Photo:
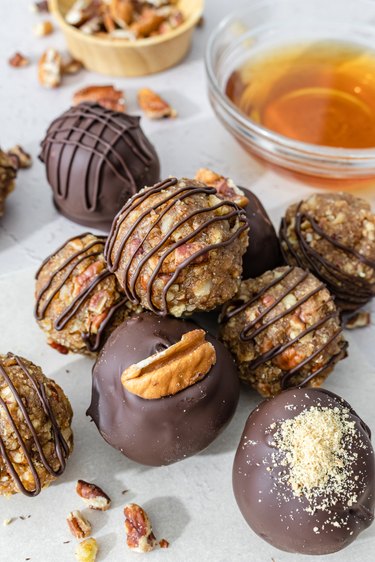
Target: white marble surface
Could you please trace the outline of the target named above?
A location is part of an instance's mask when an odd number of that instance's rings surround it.
[[[149,554],[151,561],[169,560],[179,562],[228,562],[232,560],[254,562],[292,562],[309,558],[276,551],[250,532],[236,507],[231,490],[231,467],[234,453],[247,415],[258,399],[253,393],[244,391],[235,418],[223,435],[202,454],[172,466],[158,469],[141,467],[125,459],[105,443],[85,416],[90,394],[91,360],[72,356],[60,356],[47,346],[32,317],[33,295],[33,274],[41,259],[67,238],[83,229],[59,216],[53,207],[42,164],[37,159],[39,144],[50,121],[69,106],[73,92],[84,85],[113,83],[125,90],[130,111],[136,112],[135,92],[142,84],[164,93],[181,114],[177,120],[153,123],[143,120],[143,126],[156,146],[161,158],[163,175],[191,175],[199,165],[209,166],[233,177],[241,184],[251,187],[261,198],[276,223],[288,203],[316,188],[270,172],[246,155],[215,119],[208,103],[202,57],[208,34],[217,21],[232,8],[246,5],[248,0],[207,0],[206,25],[196,32],[193,49],[183,64],[162,74],[140,79],[111,79],[85,72],[64,81],[64,85],[56,91],[42,90],[36,79],[36,59],[46,46],[63,46],[63,40],[58,31],[46,38],[36,39],[31,32],[32,25],[40,18],[28,10],[29,0],[1,0],[0,47],[0,144],[5,148],[20,142],[35,158],[31,170],[19,172],[16,191],[9,197],[6,214],[0,223],[0,302],[1,352],[12,350],[42,365],[47,375],[56,379],[71,399],[74,411],[75,451],[62,478],[37,498],[29,499],[20,495],[9,500],[0,499],[0,520],[21,515],[32,515],[27,521],[18,519],[6,527],[0,526],[0,562],[20,562],[28,558],[33,562],[67,562],[74,559],[74,541],[66,529],[65,516],[70,510],[80,508],[80,501],[73,489],[78,478],[98,481],[113,498],[114,508],[106,513],[89,513],[100,548],[99,561],[136,560],[138,555],[127,552],[124,540],[122,508],[126,501],[137,501],[149,511],[158,537],[170,540],[171,548]],[[369,425],[375,428],[373,397],[375,389],[375,350],[373,344],[375,331],[373,327],[349,335],[351,357],[339,365],[326,386],[348,399]],[[369,562],[375,557],[375,526],[363,534],[347,551],[328,557],[332,562],[353,561]],[[17,71],[8,67],[7,59],[16,49],[32,56],[33,64],[28,68]],[[357,192],[374,202],[374,187]],[[120,495],[125,488],[130,490],[125,496]]]

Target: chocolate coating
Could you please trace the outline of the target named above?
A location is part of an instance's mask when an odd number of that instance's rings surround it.
[[[374,452],[371,445],[369,429],[346,401],[325,389],[299,389],[286,390],[275,398],[263,401],[249,416],[236,454],[233,469],[233,489],[239,507],[247,523],[259,536],[279,549],[291,552],[320,555],[335,552],[347,546],[366,528],[372,523],[374,516],[375,486]],[[350,507],[338,495],[336,504],[326,509],[319,509],[312,513],[305,511],[310,505],[305,495],[295,496],[290,486],[278,477],[290,469],[285,466],[272,466],[272,455],[275,450],[273,431],[270,431],[270,425],[284,420],[291,419],[312,406],[327,408],[348,408],[350,421],[354,422],[355,434],[351,451],[355,452],[358,456],[351,466],[352,472],[352,493],[357,495],[357,499]],[[318,499],[323,503],[326,497],[323,493]]]
[[[257,277],[266,271],[271,270],[283,264],[283,260],[279,242],[275,229],[266,211],[257,196],[249,190],[242,187],[240,189],[244,192],[249,201],[244,209],[250,226],[250,242],[243,257],[243,279],[253,278]]]
[[[69,219],[80,224],[109,231],[114,216],[131,196],[146,185],[151,185],[159,180],[160,172],[159,160],[154,148],[144,134],[139,124],[139,117],[132,116],[106,109],[99,105],[85,102],[71,108],[64,113],[51,124],[43,141],[40,159],[46,166],[47,178],[53,192],[54,202],[58,210]]]
[[[87,413],[94,421],[105,440],[131,459],[145,465],[158,466],[170,464],[191,456],[205,449],[219,434],[231,419],[235,411],[239,396],[239,384],[235,366],[231,356],[224,346],[207,333],[206,338],[215,348],[217,358],[216,363],[202,380],[174,395],[158,399],[146,400],[126,390],[121,382],[121,374],[128,367],[180,341],[183,334],[197,328],[195,323],[168,318],[161,318],[149,313],[144,313],[126,321],[114,331],[104,346],[93,369],[92,401]]]

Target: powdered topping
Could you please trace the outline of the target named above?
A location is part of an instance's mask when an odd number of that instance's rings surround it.
[[[358,501],[359,476],[354,466],[358,457],[358,448],[366,448],[365,444],[360,440],[353,420],[348,408],[312,406],[295,417],[281,422],[273,434],[273,445],[277,449],[272,455],[273,467],[287,467],[288,470],[282,471],[279,476],[282,482],[292,489],[293,495],[297,497],[304,496],[308,501],[309,505],[305,510],[312,513],[318,510],[327,510],[339,501],[350,507]],[[276,427],[276,423],[269,426],[272,432]]]

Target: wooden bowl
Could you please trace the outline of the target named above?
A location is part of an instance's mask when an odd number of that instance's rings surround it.
[[[194,29],[202,15],[205,0],[180,0],[179,7],[185,16],[185,21],[177,28],[163,35],[137,40],[133,42],[121,38],[99,37],[85,34],[65,21],[65,15],[75,0],[49,0],[50,11],[56,19],[65,37],[68,49],[72,56],[82,62],[87,69],[106,75],[117,76],[140,76],[158,72],[164,70],[177,64],[187,53],[191,44]]]

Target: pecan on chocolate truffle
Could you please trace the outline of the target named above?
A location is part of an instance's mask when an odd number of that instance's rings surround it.
[[[246,521],[253,531],[275,547],[290,552],[322,556],[346,548],[374,519],[375,491],[375,465],[370,430],[348,403],[338,396],[324,389],[288,389],[274,398],[263,401],[249,416],[237,451],[233,467],[233,489],[239,507]]]
[[[169,313],[175,316],[192,313],[197,310],[210,310],[230,299],[238,289],[242,268],[242,257],[248,243],[246,214],[234,202],[220,200],[215,189],[193,180],[170,178],[152,187],[148,187],[132,197],[115,218],[106,246],[105,253],[109,269],[116,275],[129,300],[162,315]]]
[[[154,148],[144,134],[140,126],[138,117],[107,109],[96,103],[85,102],[71,108],[52,122],[42,143],[40,158],[46,165],[47,178],[53,192],[54,202],[59,212],[74,222],[108,231],[114,217],[131,195],[135,194],[138,190],[159,180],[160,174],[159,160]]]
[[[73,437],[71,429],[72,411],[69,401],[60,387],[52,380],[47,378],[39,367],[27,360],[9,353],[5,355],[0,355],[0,495],[9,495],[21,492],[28,496],[35,496],[46,487],[64,471],[67,458],[73,449]]]
[[[4,206],[6,197],[12,192],[15,186],[15,180],[17,173],[17,169],[13,161],[9,155],[0,149],[0,218],[4,212]]]
[[[281,223],[280,232],[282,250],[287,263],[308,269],[324,282],[336,297],[337,305],[343,310],[355,310],[368,302],[375,294],[375,216],[371,211],[370,205],[365,201],[348,193],[327,193],[312,195],[307,199],[289,207]]]
[[[49,344],[60,352],[93,353],[98,351],[114,328],[135,311],[140,311],[140,307],[132,305],[121,292],[116,279],[107,269],[104,258],[103,251],[106,238],[87,233],[69,240],[54,253],[45,260],[36,275],[36,299],[35,314],[38,324],[47,335]]]
[[[320,386],[338,361],[346,356],[347,344],[342,335],[338,312],[331,296],[325,285],[310,273],[301,269],[285,266],[265,273],[260,277],[243,281],[234,300],[226,305],[222,314],[221,338],[237,359],[241,379],[249,384],[264,396],[274,396],[288,387],[301,386]]]

